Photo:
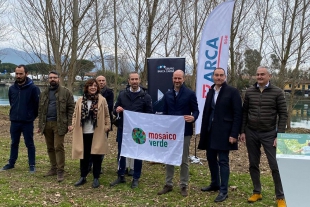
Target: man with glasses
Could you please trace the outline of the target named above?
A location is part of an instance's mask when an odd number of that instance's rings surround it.
[[[74,110],[75,106],[74,99],[72,93],[68,89],[64,87],[59,85],[59,77],[57,72],[51,71],[48,76],[49,87],[45,91],[41,93],[40,97],[39,108],[39,126],[38,133],[44,134],[47,147],[47,150],[50,161],[51,166],[50,170],[43,176],[52,176],[57,175],[57,181],[60,182],[64,180],[65,153],[64,146],[64,135],[68,132],[68,128],[72,123],[72,117]]]

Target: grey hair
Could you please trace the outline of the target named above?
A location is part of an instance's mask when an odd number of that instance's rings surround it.
[[[259,66],[257,69],[257,70],[263,68],[265,68],[267,70],[268,74],[271,74],[271,69],[270,71],[269,67],[265,66]]]

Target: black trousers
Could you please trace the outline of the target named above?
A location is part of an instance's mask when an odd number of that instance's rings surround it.
[[[258,132],[251,129],[247,128],[245,129],[246,139],[246,143],[250,165],[249,169],[254,188],[253,193],[261,193],[260,171],[259,167],[261,155],[261,145],[263,146],[272,174],[273,179],[275,187],[275,193],[277,198],[284,198],[284,194],[283,190],[277,162],[276,157],[276,147],[272,146],[277,135],[276,131],[264,132]]]
[[[80,169],[81,177],[86,177],[89,171],[88,170],[90,158],[92,159],[93,163],[93,177],[98,179],[100,175],[102,159],[102,155],[98,154],[91,154],[91,149],[93,137],[93,134],[83,134],[83,141],[84,151],[84,155],[83,159],[80,160]]]

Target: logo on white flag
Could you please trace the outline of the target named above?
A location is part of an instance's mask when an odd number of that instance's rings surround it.
[[[134,141],[138,144],[144,144],[146,141],[146,135],[144,131],[142,129],[138,128],[134,128],[132,131],[132,137]]]
[[[183,116],[176,116],[160,115],[148,114],[128,111],[124,110],[124,122],[122,142],[121,152],[121,156],[157,162],[174,165],[180,165],[181,163],[183,151],[184,133],[185,124]]]

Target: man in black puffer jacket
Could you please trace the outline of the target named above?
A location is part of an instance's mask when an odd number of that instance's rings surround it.
[[[257,82],[246,91],[243,107],[243,121],[240,138],[241,142],[246,140],[246,145],[248,150],[248,154],[250,165],[249,169],[254,188],[252,196],[248,200],[248,202],[254,202],[262,199],[261,190],[260,174],[259,165],[261,153],[260,149],[262,145],[266,154],[270,168],[272,172],[273,179],[275,186],[275,190],[278,206],[286,206],[285,203],[283,190],[276,157],[277,132],[281,133],[285,132],[287,117],[287,111],[286,102],[283,91],[269,82],[271,75],[267,67],[259,66],[256,74]]]

